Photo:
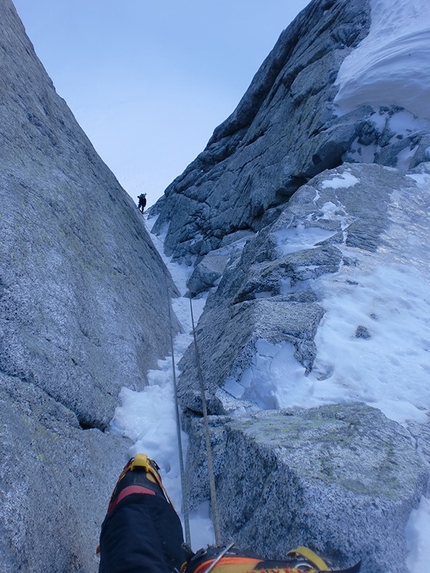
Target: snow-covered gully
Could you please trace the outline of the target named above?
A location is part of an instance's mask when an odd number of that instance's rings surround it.
[[[150,384],[141,393],[124,388],[120,396],[122,404],[117,409],[112,425],[113,430],[132,439],[134,443],[130,453],[145,452],[161,466],[163,479],[177,507],[181,508],[181,491],[172,376],[172,363],[171,356],[159,361],[159,369],[149,371]],[[253,366],[247,375],[256,385],[264,384],[268,392],[275,388],[279,407],[287,407],[292,404],[304,407],[326,403],[340,403],[357,400],[355,383],[350,388],[337,384],[305,378],[300,364],[295,361],[292,351],[284,345],[271,345],[262,339],[256,346],[256,353]],[[332,306],[328,298],[325,321],[320,327],[317,337],[318,353],[320,362],[335,350],[330,342],[336,335],[337,314],[341,312],[344,319],[357,313],[365,316],[369,298],[373,297],[374,272],[363,263],[352,279],[363,286],[350,298],[347,293],[337,292]],[[416,271],[412,265],[408,272],[403,265],[403,272],[391,270],[391,275],[381,259],[377,265],[378,279],[378,296],[385,296],[388,314],[393,306],[397,328],[387,327],[391,337],[408,329],[411,334],[420,331],[419,325],[411,324],[411,320],[420,321],[425,319],[426,314],[420,306],[415,313],[402,313],[399,301],[405,300],[405,288],[411,297],[412,288],[429,288],[415,279]],[[422,498],[419,508],[413,511],[407,526],[406,534],[410,550],[407,561],[410,573],[422,573],[424,565],[430,561],[430,499]],[[183,333],[176,335],[174,342],[176,365],[192,341],[192,332],[186,283],[192,268],[172,262],[163,254],[161,237],[152,236],[182,296],[172,300],[173,309],[183,328]],[[416,389],[409,387],[407,397],[403,395],[403,383],[400,377],[396,379],[394,369],[391,378],[398,389],[399,395],[393,399],[384,400],[383,386],[378,399],[377,378],[371,382],[372,392],[360,395],[359,399],[381,409],[389,417],[400,422],[412,416],[419,422],[420,412],[413,403],[423,399],[422,388],[417,380]],[[192,545],[195,549],[213,542],[213,528],[208,513],[208,502],[191,515],[191,529]],[[294,380],[302,392],[292,392],[282,387],[282,371],[297,372]],[[202,313],[206,297],[194,300],[195,319]],[[355,373],[355,378],[362,380],[366,378],[364,370],[369,360],[365,360]],[[325,185],[354,185],[351,177],[342,181],[328,180]],[[297,238],[301,248],[315,238],[303,236]],[[346,366],[350,359],[348,347],[343,347],[345,360],[340,362]],[[232,392],[237,391],[242,381],[229,381]],[[324,280],[336,281],[336,276],[318,280],[320,288],[324,288]],[[307,389],[313,383],[314,400],[309,400]],[[381,355],[380,348],[376,347],[367,350],[370,354]],[[423,299],[419,292],[411,300]],[[383,335],[374,344],[383,343]],[[183,440],[186,449],[187,437],[184,433]],[[281,242],[286,237],[278,237]]]

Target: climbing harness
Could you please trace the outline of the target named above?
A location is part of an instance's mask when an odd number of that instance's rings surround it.
[[[204,421],[205,431],[206,448],[211,498],[212,518],[214,527],[215,539],[217,547],[221,545],[221,539],[219,517],[217,505],[215,481],[213,464],[212,451],[210,440],[207,406],[205,392],[203,377],[200,360],[197,341],[193,310],[192,300],[190,295],[190,309],[194,342],[197,367],[201,393],[202,407]]]

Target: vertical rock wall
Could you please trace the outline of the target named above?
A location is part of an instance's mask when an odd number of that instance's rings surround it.
[[[0,371],[35,384],[75,412],[84,426],[106,427],[112,415],[120,388],[124,385],[137,389],[145,385],[147,369],[169,351],[167,290],[174,290],[160,258],[147,235],[142,218],[132,201],[99,157],[64,102],[57,94],[43,67],[38,60],[10,1],[1,0],[2,22],[0,32],[0,88],[1,92],[0,121],[1,164],[0,169],[0,220],[2,239],[0,245],[0,326],[1,330]]]
[[[38,59],[10,0],[0,0],[0,442],[0,572],[25,571],[96,571],[95,547],[110,491],[126,457],[128,442],[106,433],[123,385],[138,390],[146,384],[146,371],[169,352],[168,294],[176,290],[144,227],[143,219],[133,202],[100,158],[55,89]]]
[[[335,115],[332,102],[337,90],[334,84],[341,62],[367,34],[370,23],[369,0],[313,0],[281,35],[277,43],[256,74],[249,88],[230,117],[216,129],[206,148],[166,190],[165,195],[156,205],[154,211],[160,214],[153,231],[161,230],[166,223],[170,223],[165,245],[166,252],[190,263],[195,256],[200,257],[221,245],[223,238],[240,230],[258,230],[275,219],[278,213],[277,206],[286,202],[299,186],[321,171],[339,165],[368,115],[369,109],[340,118]]]

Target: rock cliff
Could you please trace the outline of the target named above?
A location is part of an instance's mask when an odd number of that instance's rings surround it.
[[[428,335],[429,257],[425,247],[429,231],[429,125],[390,103],[377,109],[365,104],[343,115],[336,107],[336,80],[341,63],[369,32],[372,5],[368,0],[338,1],[315,0],[303,11],[278,40],[233,114],[215,131],[206,148],[167,189],[151,213],[158,216],[152,232],[166,231],[165,252],[194,269],[188,282],[191,297],[209,295],[196,329],[211,424],[223,535],[274,559],[295,544],[305,543],[346,565],[362,558],[364,573],[400,573],[406,569],[405,527],[411,511],[427,491],[429,452]],[[201,419],[202,407],[195,350],[190,346],[180,363],[179,393],[190,436],[189,467],[190,493],[195,505],[208,496]],[[407,309],[403,325],[417,316],[417,325],[367,353],[384,328],[401,331],[402,305]],[[402,284],[402,275],[410,277],[396,300],[390,300],[389,291]],[[423,390],[408,398],[407,381],[412,377]],[[362,296],[367,300],[356,314],[347,310]],[[365,404],[374,405],[393,416],[391,420]],[[408,337],[414,338],[409,350],[403,348]],[[410,303],[414,299],[420,307],[416,315]],[[389,409],[399,399],[398,412]],[[299,403],[313,409],[292,408]]]
[[[0,199],[0,324],[1,421],[0,526],[0,571],[96,571],[94,551],[107,497],[126,454],[128,443],[102,433],[110,424],[122,385],[138,390],[146,384],[146,372],[168,353],[170,332],[168,306],[175,287],[145,230],[141,214],[98,155],[55,89],[39,61],[10,0],[1,0],[0,49]]]
[[[248,90],[230,117],[216,129],[206,148],[168,188],[152,211],[159,216],[153,230],[156,234],[169,225],[165,245],[166,253],[188,264],[212,251],[237,239],[239,233],[258,231],[277,218],[283,205],[299,187],[324,170],[338,166],[347,161],[379,163],[396,167],[399,152],[417,148],[407,167],[413,167],[423,161],[429,142],[428,135],[419,128],[396,140],[393,116],[399,110],[388,105],[383,113],[367,105],[340,116],[333,103],[338,90],[335,82],[341,63],[368,33],[370,22],[370,0],[313,0],[281,35],[275,46],[255,76]]]
[[[254,551],[272,558],[285,554],[286,549],[306,544],[347,567],[362,559],[362,570],[374,573],[400,573],[405,570],[404,559],[407,552],[404,528],[410,513],[425,490],[428,479],[428,468],[416,454],[410,435],[403,427],[387,419],[379,411],[360,404],[326,406],[308,410],[296,409],[260,412],[246,417],[217,417],[212,424],[212,441],[217,481],[217,497],[221,512],[222,527],[226,536],[231,536],[239,546],[252,547]],[[208,497],[204,444],[198,438],[191,446],[190,491],[195,504]],[[199,435],[200,421],[194,419],[192,432]]]
[[[406,551],[405,526],[411,511],[427,491],[430,457],[427,387],[429,330],[421,311],[429,294],[429,164],[430,131],[418,121],[399,133],[407,112],[390,105],[375,110],[369,104],[340,115],[335,105],[337,73],[342,62],[369,32],[371,13],[370,0],[313,0],[279,39],[233,114],[215,131],[205,150],[169,187],[151,213],[158,216],[153,232],[167,229],[165,249],[175,259],[193,266],[188,285],[191,296],[208,296],[196,330],[209,410],[223,536],[271,558],[302,542],[345,565],[362,558],[364,573],[404,573]],[[168,353],[170,332],[169,303],[176,290],[144,227],[140,213],[97,154],[48,79],[10,0],[0,0],[0,134],[1,146],[0,187],[0,454],[0,573],[22,570],[96,571],[94,550],[109,493],[129,442],[107,431],[122,385],[136,390],[145,386],[148,369]],[[190,440],[188,459],[190,498],[194,506],[208,497],[197,368],[192,347],[180,361],[179,395]],[[395,317],[405,312],[417,318],[398,347],[387,348],[369,363],[365,376],[354,378],[354,369],[342,370],[341,352],[347,348],[351,362],[368,357],[367,349],[390,322],[390,313]],[[409,408],[402,424],[384,415],[393,373],[405,381],[399,408]],[[414,280],[394,303],[383,296],[407,271]],[[365,311],[344,318],[340,311],[366,293]],[[407,402],[408,379],[418,379],[423,389]],[[422,327],[409,361],[402,345]],[[333,337],[331,353],[321,353],[323,337]],[[339,330],[326,330],[334,319]]]

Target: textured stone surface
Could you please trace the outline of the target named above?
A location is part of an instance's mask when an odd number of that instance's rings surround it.
[[[165,270],[144,229],[140,213],[95,152],[43,70],[9,0],[0,0],[0,152],[0,266],[0,571],[95,571],[94,549],[109,493],[122,463],[126,443],[95,428],[105,428],[111,418],[120,386],[143,387],[147,371],[169,348]],[[419,239],[428,227],[421,225],[429,201],[395,167],[409,168],[428,159],[429,134],[419,131],[400,137],[393,128],[400,110],[363,108],[338,117],[333,106],[335,76],[343,59],[368,34],[369,0],[314,0],[278,41],[234,113],[215,132],[206,149],[170,187],[153,212],[160,214],[155,229],[169,225],[165,251],[197,267],[188,285],[193,293],[212,290],[197,331],[211,414],[224,414],[246,405],[221,390],[228,376],[237,377],[252,363],[257,340],[292,343],[297,361],[309,372],[313,367],[316,352],[314,337],[324,310],[312,282],[327,274],[336,276],[359,262],[343,253],[357,249],[373,257],[381,246],[389,253],[395,240],[405,240],[404,221],[421,228]],[[428,472],[416,452],[429,459],[428,428],[410,425],[411,434],[368,407],[332,406],[306,412],[266,412],[241,418],[214,417],[211,423],[224,536],[232,535],[237,543],[274,558],[302,542],[347,563],[363,557],[365,573],[403,573],[405,552],[404,524],[425,488]],[[190,434],[189,467],[194,504],[208,497],[200,419],[188,419]],[[191,348],[181,361],[180,394],[183,410],[201,415],[194,354]],[[356,323],[351,336],[365,338],[373,333]],[[391,236],[387,232],[400,214],[403,218]],[[409,165],[399,165],[399,154],[410,156]]]
[[[96,573],[95,548],[110,493],[127,454],[128,442],[99,430],[109,427],[122,385],[137,389],[145,386],[147,370],[168,353],[170,347],[167,291],[176,291],[144,227],[143,220],[135,205],[97,154],[62,99],[58,95],[36,55],[10,0],[0,0],[0,431],[0,573],[25,572],[39,573],[50,571]]]
[[[187,283],[188,288],[192,296],[194,296],[209,289],[214,286],[224,273],[226,266],[230,258],[230,254],[224,254],[222,250],[218,250],[205,256],[195,268]]]
[[[0,371],[35,384],[75,412],[84,426],[106,427],[113,414],[120,388],[125,385],[137,389],[145,385],[147,369],[168,352],[169,338],[166,286],[173,292],[174,287],[165,274],[165,269],[145,230],[142,218],[133,202],[98,156],[63,100],[59,98],[26,36],[10,0],[1,0],[2,23],[0,29],[0,142],[1,154],[0,177],[0,221],[1,231],[0,254]]]
[[[209,296],[203,313],[197,325],[199,352],[211,413],[224,414],[233,403],[224,404],[225,395],[219,391],[228,378],[237,379],[251,365],[257,340],[263,339],[273,344],[284,341],[294,345],[296,358],[309,373],[312,369],[316,353],[314,339],[323,311],[319,297],[314,290],[313,280],[325,274],[338,274],[341,280],[343,266],[358,264],[342,253],[343,246],[373,252],[384,243],[389,249],[384,232],[391,223],[389,209],[395,201],[391,197],[394,188],[414,188],[413,180],[397,170],[375,165],[351,164],[327,171],[317,176],[297,191],[273,224],[267,227],[246,243],[240,257],[232,257],[218,286]],[[182,372],[179,382],[179,395],[184,408],[194,411],[202,411],[194,346],[190,345],[179,365]]]
[[[83,431],[75,415],[33,384],[0,374],[0,573],[30,571],[36,573],[51,571],[96,573],[98,566],[95,551],[101,524],[113,486],[124,463],[129,441],[94,429]]]
[[[363,559],[362,573],[402,573],[406,570],[405,557],[407,553],[404,529],[410,513],[426,490],[429,470],[416,453],[410,434],[400,425],[389,420],[378,410],[358,404],[328,406],[310,410],[268,411],[239,418],[211,417],[211,435],[216,473],[217,496],[224,539],[233,538],[238,546],[248,547],[269,558],[279,557],[292,547],[304,544],[346,565]],[[195,504],[208,497],[206,468],[201,421],[195,420],[190,423],[191,439],[190,491]]]
[[[276,217],[276,205],[284,203],[298,187],[317,173],[340,164],[342,156],[350,147],[363,123],[372,112],[371,108],[339,118],[334,115],[331,103],[337,90],[333,85],[342,61],[367,33],[370,13],[368,0],[343,0],[339,2],[314,0],[281,35],[277,43],[255,76],[248,90],[231,116],[216,129],[206,148],[186,170],[167,189],[164,197],[151,212],[160,214],[153,231],[161,230],[166,223],[170,223],[165,245],[166,252],[182,260],[191,261],[190,252],[202,256],[220,245],[223,236],[245,229],[258,230]]]
[[[169,224],[165,247],[167,254],[191,264],[221,244],[225,237],[240,230],[257,231],[276,219],[280,205],[285,204],[297,189],[317,174],[346,162],[374,163],[408,170],[429,159],[429,132],[421,123],[399,108],[389,106],[377,109],[367,106],[340,116],[332,102],[337,90],[334,84],[341,62],[368,33],[370,7],[368,0],[343,0],[338,2],[314,0],[281,35],[273,50],[261,67],[233,114],[216,129],[206,148],[166,190],[165,195],[151,211],[159,215],[153,231],[159,232]],[[406,131],[400,126],[408,124]]]

